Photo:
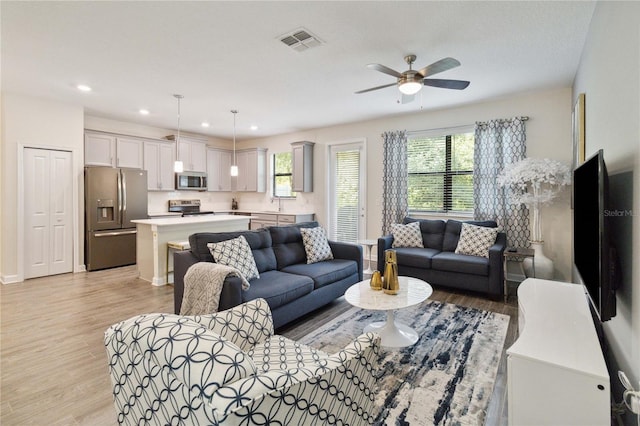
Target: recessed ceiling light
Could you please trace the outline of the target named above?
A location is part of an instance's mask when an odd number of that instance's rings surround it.
[[[144,109],[140,109],[139,112],[140,114],[145,115],[149,115],[150,112],[148,110]]]
[[[210,127],[210,124],[207,122],[203,122],[202,121],[201,126],[206,128]]]
[[[90,86],[81,84],[79,84],[78,86],[77,84],[77,89],[84,92],[90,92],[92,90]]]
[[[253,132],[254,131],[258,129],[258,126],[256,125],[251,125],[250,128]]]

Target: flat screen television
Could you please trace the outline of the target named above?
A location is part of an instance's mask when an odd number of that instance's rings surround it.
[[[573,218],[573,230],[574,264],[593,307],[601,321],[607,321],[616,315],[616,306],[615,289],[616,285],[615,262],[615,253],[610,240],[609,211],[609,180],[602,149],[600,150],[573,171],[573,199],[574,205]]]

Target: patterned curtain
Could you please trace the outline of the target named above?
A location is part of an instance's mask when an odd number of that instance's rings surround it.
[[[382,229],[383,235],[388,235],[391,231],[391,224],[400,223],[408,212],[408,183],[407,160],[407,138],[406,131],[391,131],[382,133],[383,143],[383,196]]]
[[[503,120],[492,120],[485,123],[476,123],[475,134],[474,163],[474,219],[479,220],[495,220],[507,235],[507,242],[510,247],[528,247],[530,238],[529,212],[525,205],[513,205],[508,202],[509,193],[507,188],[498,186],[496,182],[497,177],[505,166],[525,158],[526,154],[526,136],[524,119],[519,118],[514,118]]]

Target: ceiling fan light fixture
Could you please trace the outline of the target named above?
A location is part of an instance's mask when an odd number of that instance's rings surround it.
[[[423,77],[419,74],[414,72],[407,71],[403,77],[399,79],[399,88],[400,92],[406,95],[413,95],[420,91],[423,85]]]
[[[422,87],[422,84],[418,82],[412,81],[406,81],[408,82],[401,83],[399,87],[400,92],[401,92],[406,95],[413,95],[420,91]]]

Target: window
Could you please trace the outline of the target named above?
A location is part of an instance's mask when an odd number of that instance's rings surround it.
[[[273,180],[272,185],[274,197],[295,197],[296,193],[292,191],[293,182],[292,167],[292,156],[291,152],[284,152],[280,153],[275,153],[272,158],[273,158],[272,171],[273,169]]]
[[[408,162],[408,197],[409,211],[473,213],[473,167],[474,133],[469,133],[449,134],[440,136],[420,135],[410,136],[408,140],[407,152]]]
[[[363,167],[363,142],[332,145],[330,149],[330,175],[329,194],[330,217],[329,235],[332,240],[355,243],[363,235],[365,227],[364,195],[366,191]]]

